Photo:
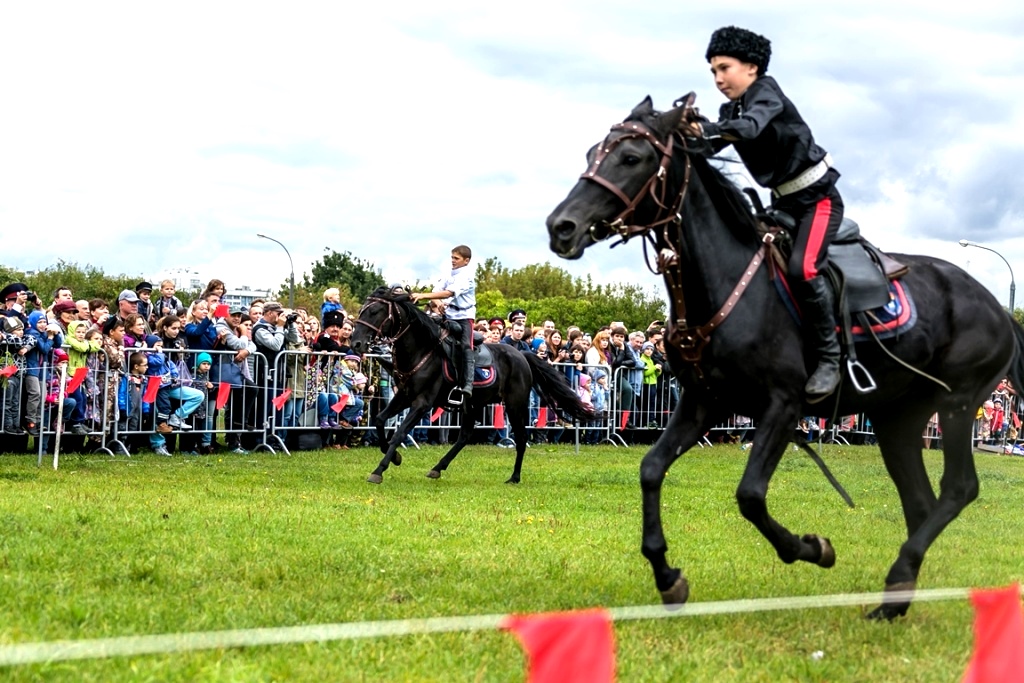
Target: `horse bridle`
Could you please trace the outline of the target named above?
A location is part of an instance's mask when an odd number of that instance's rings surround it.
[[[687,326],[686,309],[681,280],[673,275],[670,267],[679,264],[679,254],[668,234],[668,225],[675,225],[679,231],[682,224],[682,206],[690,183],[691,163],[687,154],[683,183],[670,209],[667,201],[668,169],[672,159],[676,135],[670,135],[666,144],[662,143],[647,126],[639,122],[631,121],[614,124],[609,134],[598,146],[594,159],[580,178],[596,183],[608,190],[625,203],[625,208],[612,220],[603,224],[610,232],[604,236],[598,234],[596,225],[589,228],[594,241],[601,241],[616,233],[624,244],[633,235],[643,235],[647,265],[653,273],[664,275],[677,308],[678,318],[669,325],[669,342],[678,348],[684,360],[693,364],[699,376],[703,376],[699,364],[703,350],[710,340],[711,332],[725,321],[736,305],[763,261],[774,238],[774,233],[768,232],[728,298],[706,324],[696,327]],[[631,200],[616,184],[597,174],[601,164],[616,145],[627,139],[644,139],[662,155],[658,167]],[[645,226],[630,223],[637,206],[648,193],[659,208],[654,220]],[[657,250],[657,241],[650,233],[663,226],[662,242],[664,246],[658,251],[656,266],[652,267],[647,252],[648,241]],[[684,136],[679,136],[685,153],[687,149]],[[613,138],[614,133],[624,129],[625,133]]]
[[[670,206],[666,200],[668,188],[668,170],[672,161],[675,144],[675,136],[670,136],[665,144],[644,124],[636,121],[613,124],[607,137],[598,145],[594,158],[580,178],[597,184],[611,192],[624,203],[625,207],[613,220],[604,222],[600,227],[608,230],[607,234],[600,234],[598,225],[591,226],[590,235],[596,241],[602,241],[615,233],[624,244],[632,236],[640,234],[647,235],[656,228],[672,224],[679,225],[682,221],[681,208],[689,184],[691,165],[687,156],[684,179],[677,196]],[[598,174],[602,163],[618,144],[629,139],[642,139],[651,144],[660,154],[659,166],[631,199],[616,183]],[[630,223],[638,205],[648,194],[659,208],[654,220],[644,226]],[[622,135],[613,136],[617,131],[626,131]],[[672,243],[666,238],[667,245]],[[656,274],[661,271],[652,269]],[[685,139],[683,145],[685,151]]]
[[[411,322],[405,320],[399,312],[399,308],[393,300],[370,296],[360,309],[355,322],[371,329],[375,334],[375,338],[382,342],[393,347],[394,343],[404,335],[412,326]],[[362,319],[362,313],[373,303],[386,304],[388,316],[381,322],[379,328]],[[405,381],[413,376],[433,355],[435,349],[431,349],[410,371],[402,371],[398,369],[396,360],[392,373],[398,385],[402,385]],[[390,320],[393,328],[396,322],[401,325],[398,333],[390,337],[385,334],[383,329]]]

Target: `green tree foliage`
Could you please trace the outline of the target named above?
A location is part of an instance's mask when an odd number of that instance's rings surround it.
[[[296,306],[305,306],[310,313],[318,314],[323,300],[323,292],[328,288],[337,287],[341,295],[341,302],[349,313],[357,311],[367,296],[377,288],[386,284],[380,269],[370,262],[354,256],[348,251],[341,253],[325,248],[328,253],[320,260],[313,264],[311,273],[303,275],[301,283],[296,282],[295,301]],[[288,301],[289,284],[285,282],[280,291],[281,300]]]
[[[131,276],[123,274],[109,275],[92,265],[81,266],[77,264],[59,260],[56,264],[30,275],[10,269],[0,269],[1,287],[10,282],[22,282],[38,294],[43,306],[47,306],[52,302],[56,290],[61,287],[70,288],[75,299],[103,298],[112,308],[116,307],[116,299],[119,292],[124,289],[133,289],[140,280],[139,276]]]
[[[506,269],[496,258],[490,258],[477,268],[477,303],[478,317],[506,317],[510,311],[519,308],[526,310],[530,324],[538,324],[550,318],[562,329],[573,324],[591,332],[613,321],[623,321],[629,329],[645,329],[653,320],[665,320],[666,305],[657,292],[647,292],[635,285],[625,284],[595,285],[590,278],[575,278],[567,272],[548,263],[528,265],[520,269]]]

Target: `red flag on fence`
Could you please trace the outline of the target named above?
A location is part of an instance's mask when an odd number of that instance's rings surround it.
[[[218,410],[223,409],[230,397],[231,391],[231,384],[224,382],[220,382],[218,389],[215,405]]]
[[[431,414],[430,419],[430,423],[434,423],[443,413],[444,409],[439,407]]]
[[[282,393],[273,399],[272,403],[276,410],[281,410],[292,393],[292,388],[286,388]]]
[[[505,417],[503,405],[499,404],[495,406],[494,413],[494,427],[497,429],[505,429]]]
[[[3,368],[0,372],[0,376],[6,377],[10,377],[14,375],[18,370],[17,365],[10,365]]]
[[[629,420],[631,410],[623,410],[623,412],[620,421],[620,430],[625,430]]]
[[[157,393],[160,387],[162,377],[155,375],[148,377],[142,400],[147,403],[153,403],[156,399]]]
[[[337,413],[340,413],[347,403],[349,398],[348,394],[342,394],[339,399],[336,403],[330,406],[331,410]]]
[[[513,615],[504,619],[500,627],[512,631],[521,642],[528,658],[528,683],[609,683],[615,680],[615,653],[614,636],[610,616],[605,609],[530,615]]]
[[[540,407],[538,410],[537,427],[543,428],[547,426],[547,407]]]
[[[66,393],[70,394],[77,390],[84,380],[88,372],[88,367],[81,367],[76,369],[68,383],[66,390]]]
[[[1021,608],[1020,585],[1016,583],[1007,588],[986,590],[972,590],[971,601],[975,609],[974,635],[974,652],[963,677],[963,683],[998,683],[1024,680],[1024,613]]]

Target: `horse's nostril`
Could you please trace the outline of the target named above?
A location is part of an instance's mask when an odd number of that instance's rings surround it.
[[[577,226],[574,221],[563,219],[556,223],[553,230],[557,236],[563,239],[570,237],[575,233]]]

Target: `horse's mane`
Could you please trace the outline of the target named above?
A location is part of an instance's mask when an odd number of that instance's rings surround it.
[[[692,165],[707,193],[710,200],[726,224],[741,238],[748,239],[752,238],[759,239],[759,226],[748,199],[738,185],[721,170],[710,162],[714,157],[699,152],[689,154]]]
[[[386,286],[378,287],[370,296],[392,302],[402,310],[407,320],[410,320],[416,329],[426,335],[428,340],[433,343],[438,343],[440,339],[440,327],[435,321],[415,304],[407,292],[398,293]]]

